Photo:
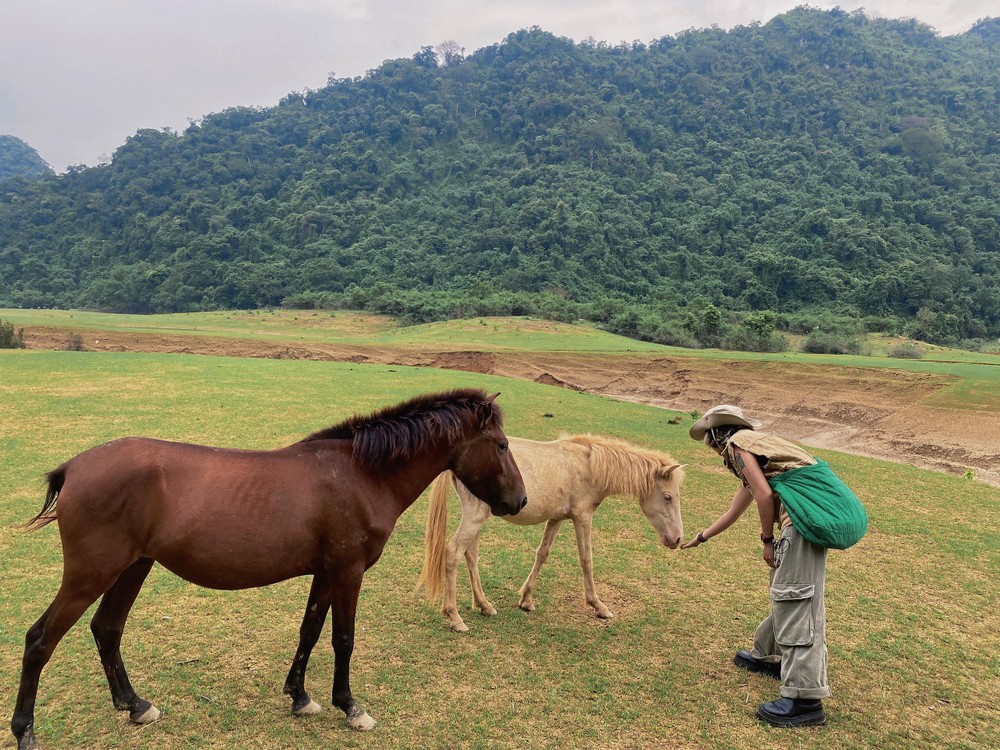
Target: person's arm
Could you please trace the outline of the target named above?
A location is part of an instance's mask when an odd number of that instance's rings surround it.
[[[761,539],[764,544],[763,557],[770,567],[774,567],[774,550],[773,543],[776,518],[774,496],[773,490],[768,483],[755,456],[742,448],[737,447],[735,451],[736,460],[750,488],[753,498],[756,502],[761,524]],[[770,537],[770,541],[765,540]]]
[[[719,518],[690,541],[682,545],[680,549],[686,549],[698,546],[727,529],[745,512],[754,498],[750,491],[742,486],[734,496],[729,507]]]

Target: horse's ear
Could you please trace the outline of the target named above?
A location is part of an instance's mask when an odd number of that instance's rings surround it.
[[[689,464],[677,464],[670,466],[661,468],[658,473],[665,478],[669,478],[674,471],[685,468]]]
[[[492,397],[488,397],[487,400],[478,405],[476,411],[479,426],[483,427],[493,421],[495,412],[494,405],[494,399],[500,394],[498,393]]]
[[[492,403],[501,395],[501,392],[497,392],[491,396],[488,396],[486,400]]]

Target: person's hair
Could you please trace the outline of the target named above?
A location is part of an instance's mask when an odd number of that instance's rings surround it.
[[[724,424],[708,429],[705,434],[704,441],[709,447],[715,448],[724,448],[732,435],[739,431],[746,429],[753,429],[744,425],[730,424]]]

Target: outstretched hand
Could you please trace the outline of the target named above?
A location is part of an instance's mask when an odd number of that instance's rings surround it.
[[[702,543],[697,535],[689,541],[681,545],[679,549],[687,549],[696,547],[701,545]]]

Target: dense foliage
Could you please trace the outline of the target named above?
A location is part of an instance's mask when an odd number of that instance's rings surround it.
[[[52,174],[52,170],[49,166],[40,156],[36,150],[19,138],[9,135],[0,134],[0,181],[14,177],[39,177],[45,175]]]
[[[799,8],[762,25],[689,31],[645,45],[576,44],[537,30],[522,30],[465,58],[450,44],[440,56],[429,47],[354,79],[333,79],[321,90],[292,94],[270,109],[236,108],[207,116],[183,132],[141,130],[116,151],[110,164],[37,181],[13,180],[0,185],[0,306],[84,306],[131,313],[287,304],[356,306],[426,320],[464,314],[535,312],[557,318],[584,316],[631,335],[707,346],[734,337],[768,348],[774,326],[807,332],[848,320],[941,342],[1000,335],[1000,19],[983,20],[963,35],[942,38],[919,22],[870,19],[861,14]]]

